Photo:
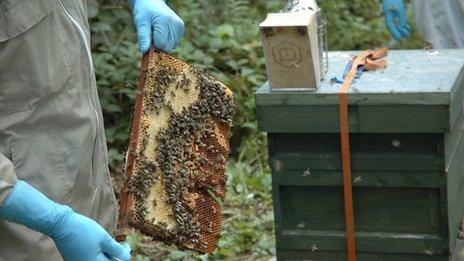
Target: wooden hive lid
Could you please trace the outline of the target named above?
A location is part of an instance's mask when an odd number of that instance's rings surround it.
[[[464,50],[441,50],[437,51],[415,50],[397,50],[390,52],[387,57],[388,67],[384,70],[366,72],[351,86],[349,93],[351,132],[449,132],[462,116],[464,96],[464,69]],[[329,70],[326,78],[317,91],[272,91],[266,82],[255,94],[259,124],[262,129],[269,132],[338,132],[338,92],[341,85],[331,83],[330,78],[334,76],[341,76],[346,63],[349,59],[360,51],[329,52]]]

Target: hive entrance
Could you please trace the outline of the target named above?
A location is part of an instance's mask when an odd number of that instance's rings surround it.
[[[125,222],[157,240],[170,244],[174,244],[182,249],[190,249],[205,253],[212,253],[216,247],[221,228],[222,216],[220,205],[212,195],[221,199],[225,198],[227,177],[225,166],[229,151],[229,142],[234,106],[230,90],[221,83],[180,61],[164,53],[152,52],[143,70],[141,82],[142,96],[137,102],[126,169],[126,183],[121,204],[128,206],[120,212]]]

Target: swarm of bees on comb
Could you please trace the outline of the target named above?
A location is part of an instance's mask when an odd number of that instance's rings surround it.
[[[128,225],[137,229],[156,240],[175,245],[179,248],[192,250],[202,253],[211,253],[215,250],[220,234],[222,222],[222,214],[218,199],[224,199],[226,192],[226,162],[229,152],[230,129],[234,113],[233,93],[223,84],[202,72],[165,53],[152,50],[144,56],[139,86],[140,92],[137,99],[131,134],[131,141],[126,161],[125,182],[122,194],[119,225]]]

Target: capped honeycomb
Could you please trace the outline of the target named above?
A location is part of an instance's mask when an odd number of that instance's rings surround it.
[[[212,253],[215,249],[220,235],[222,220],[221,206],[218,201],[225,198],[227,176],[225,167],[229,152],[230,129],[234,112],[233,96],[231,91],[223,84],[202,72],[164,53],[151,50],[143,59],[138,94],[131,133],[131,140],[126,161],[125,180],[121,201],[120,222],[138,229],[155,240],[175,245],[181,249],[189,249],[204,253]]]

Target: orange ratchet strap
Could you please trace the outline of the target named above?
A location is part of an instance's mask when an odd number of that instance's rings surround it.
[[[352,181],[350,147],[349,134],[348,107],[348,91],[355,76],[359,66],[364,66],[364,70],[373,70],[386,67],[387,62],[381,58],[385,57],[388,53],[387,48],[382,48],[376,51],[368,50],[364,51],[353,58],[353,62],[350,70],[346,75],[339,93],[339,106],[340,128],[341,150],[343,173],[344,202],[345,206],[345,217],[348,261],[356,261],[356,251],[354,229],[354,215],[353,206]]]

